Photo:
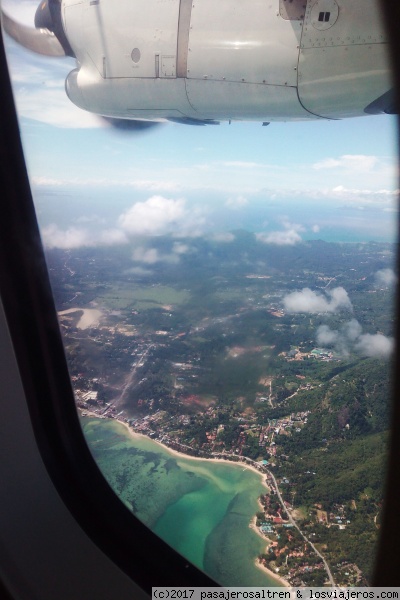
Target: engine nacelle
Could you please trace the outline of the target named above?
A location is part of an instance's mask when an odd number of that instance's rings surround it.
[[[80,66],[67,77],[66,88],[70,100],[85,110],[108,116],[124,118],[177,118],[268,121],[351,117],[365,114],[365,109],[391,88],[385,35],[375,0],[217,0],[73,0],[63,0],[62,11],[65,32]]]

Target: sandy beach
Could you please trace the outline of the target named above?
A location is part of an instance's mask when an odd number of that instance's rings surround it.
[[[202,461],[206,461],[218,463],[225,463],[231,465],[237,465],[239,468],[252,470],[255,473],[261,478],[261,482],[263,486],[269,492],[269,488],[265,481],[265,474],[261,473],[254,467],[245,463],[238,462],[232,461],[226,459],[218,458],[196,457],[177,450],[173,449],[159,441],[140,433],[136,432],[125,422],[118,419],[114,419],[123,425],[124,425],[133,437],[141,437],[151,439],[155,443],[159,444],[163,448],[173,455],[174,455],[180,458],[188,458],[191,460]]]
[[[264,571],[268,576],[272,578],[279,583],[280,586],[291,587],[289,583],[282,577],[273,571],[269,569],[263,564],[259,562],[258,558],[256,558],[255,563],[256,567]],[[270,540],[260,532],[256,525],[256,521],[257,517],[255,516],[249,525],[249,527],[267,543],[265,550],[265,553],[267,553],[269,546]]]
[[[278,583],[279,583],[279,587],[283,586],[286,587],[291,587],[289,583],[284,579],[277,574],[272,571],[259,562],[257,557],[255,561],[255,563],[256,567],[265,572],[269,577],[273,579]]]

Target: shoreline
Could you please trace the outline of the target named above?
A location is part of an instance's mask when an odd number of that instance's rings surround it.
[[[264,564],[260,563],[258,557],[256,557],[255,562],[255,566],[266,573],[271,578],[278,582],[283,587],[291,587],[289,583],[284,578],[267,567]],[[263,539],[267,544],[265,548],[265,554],[268,550],[270,540],[260,532],[255,523],[257,518],[255,515],[249,525],[249,528],[253,530],[257,535]]]
[[[223,463],[231,465],[236,465],[243,469],[249,469],[255,473],[260,477],[262,486],[269,491],[271,490],[265,481],[265,474],[261,473],[256,468],[251,465],[220,458],[195,457],[180,451],[173,449],[159,441],[155,440],[144,434],[134,431],[128,423],[119,419],[110,419],[124,426],[132,437],[145,438],[158,445],[169,453],[179,458],[201,461],[205,461],[217,463]],[[281,576],[268,568],[258,561],[258,557],[255,557],[254,565],[261,570],[273,580],[279,583],[283,587],[291,587],[289,583]],[[268,550],[270,540],[263,535],[255,525],[256,514],[249,523],[249,528],[267,543],[265,550]],[[86,416],[101,418],[95,413],[88,412]],[[259,498],[256,499],[261,508]]]
[[[279,574],[275,573],[258,561],[258,557],[255,560],[255,566],[264,572],[272,579],[280,583],[282,587],[286,587],[291,588],[291,585],[282,577]]]
[[[151,441],[159,445],[165,450],[179,458],[184,458],[199,461],[205,461],[219,463],[223,463],[231,465],[236,465],[241,468],[251,470],[261,478],[261,483],[264,488],[270,491],[269,487],[265,481],[266,475],[257,470],[256,468],[243,462],[235,461],[231,461],[227,459],[202,457],[196,457],[174,449],[159,441],[149,437],[145,434],[134,431],[129,425],[129,424],[119,419],[112,419],[126,427],[132,437],[142,437]]]

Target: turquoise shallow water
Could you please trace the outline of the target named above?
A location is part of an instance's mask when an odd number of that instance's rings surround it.
[[[95,458],[108,481],[127,506],[156,533],[191,561],[224,585],[237,586],[266,586],[277,585],[269,577],[254,565],[255,557],[265,549],[265,542],[248,525],[258,509],[257,499],[264,489],[259,475],[238,465],[193,459],[172,454],[168,449],[143,436],[132,436],[124,425],[115,421],[84,417],[82,421],[83,430]]]

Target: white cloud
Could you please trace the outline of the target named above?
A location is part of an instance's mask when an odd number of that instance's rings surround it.
[[[371,357],[382,357],[384,358],[388,357],[392,354],[394,347],[394,339],[390,337],[387,337],[379,333],[377,334],[365,334],[361,335],[355,346],[356,351],[364,356]]]
[[[318,345],[325,347],[334,347],[339,354],[343,356],[349,356],[351,345],[358,339],[362,332],[362,327],[356,319],[352,319],[343,325],[340,330],[332,330],[328,325],[321,325],[317,330],[317,335],[316,337]]]
[[[292,313],[335,313],[344,310],[352,311],[352,305],[346,290],[342,286],[326,291],[326,295],[313,291],[309,288],[304,288],[300,291],[291,293],[287,295],[283,298],[283,304],[286,311]]]
[[[282,223],[284,230],[269,232],[263,232],[255,234],[257,240],[265,244],[271,244],[281,246],[294,245],[302,241],[302,237],[298,234],[306,229],[300,224],[291,223],[285,218]]]
[[[331,169],[343,169],[353,171],[369,171],[375,167],[379,162],[378,157],[369,155],[343,155],[337,159],[333,158],[328,158],[313,164],[312,166],[314,170]]]
[[[342,331],[345,336],[349,341],[354,342],[358,339],[362,332],[362,327],[359,322],[355,319],[351,319],[349,322],[345,323],[342,327]]]
[[[320,226],[316,224],[312,226],[312,231],[315,233],[319,233],[320,231]]]
[[[202,227],[204,223],[204,218],[200,210],[187,210],[185,199],[169,199],[159,195],[155,195],[144,202],[138,202],[120,216],[118,220],[118,224],[124,231],[130,235],[146,235],[155,236],[171,234],[178,236],[194,236],[202,234]]]
[[[41,233],[43,242],[46,247],[51,248],[61,248],[65,249],[70,248],[75,248],[92,245],[87,230],[80,228],[72,227],[66,230],[59,229],[56,224],[52,224],[42,229]]]
[[[394,342],[393,338],[385,336],[381,333],[373,334],[363,334],[361,325],[355,318],[341,326],[340,330],[332,330],[326,325],[321,325],[317,330],[316,338],[318,345],[325,347],[334,347],[335,351],[344,356],[348,356],[352,350],[366,357],[377,357],[386,358],[390,356],[394,348]]]
[[[394,285],[397,281],[397,277],[392,268],[386,268],[380,270],[375,273],[375,285],[379,287],[388,287]]]
[[[261,242],[267,244],[271,244],[281,246],[290,245],[294,245],[302,241],[302,239],[298,232],[292,229],[290,230],[276,231],[268,233],[256,233],[256,239]]]
[[[323,347],[335,345],[337,341],[339,336],[338,331],[332,330],[326,325],[321,325],[317,331],[317,341],[318,345]]]

